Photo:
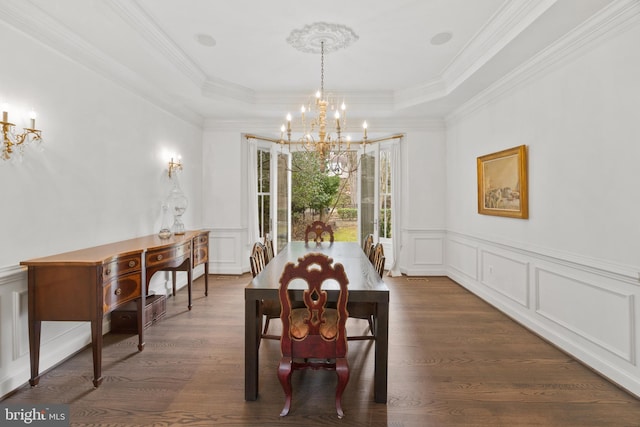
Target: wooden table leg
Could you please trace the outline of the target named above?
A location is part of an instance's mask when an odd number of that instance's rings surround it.
[[[93,369],[94,373],[93,384],[95,388],[99,387],[103,380],[101,373],[102,347],[102,315],[100,318],[91,320],[92,349],[93,357]]]
[[[40,377],[39,374],[39,359],[40,349],[41,327],[41,321],[37,320],[29,320],[29,339],[30,351],[31,377],[29,382],[32,387],[38,385]]]
[[[188,269],[187,267],[188,285],[187,283],[188,289],[188,309],[191,310],[192,308],[192,270],[190,267],[190,263]]]
[[[245,400],[249,401],[253,401],[257,399],[258,393],[259,357],[258,344],[260,337],[260,330],[258,325],[259,319],[259,300],[251,299],[245,294]]]
[[[144,336],[144,331],[146,320],[146,314],[145,310],[146,304],[146,294],[143,292],[141,292],[141,297],[137,301],[137,320],[139,341],[138,348],[139,352],[143,350],[145,345]]]
[[[36,271],[35,267],[28,267],[28,324],[30,354],[31,376],[29,382],[32,387],[38,385],[40,377],[39,374],[39,362],[41,335],[41,320],[37,319],[36,300]]]
[[[377,305],[376,333],[375,346],[374,391],[374,400],[378,403],[387,403],[388,354],[388,342],[389,302],[379,303]]]
[[[172,273],[172,296],[175,296],[176,294],[176,288],[177,274],[176,270],[174,270],[170,273]]]
[[[208,259],[204,264],[204,270],[205,292],[205,296],[208,296],[208,284],[209,268]]]

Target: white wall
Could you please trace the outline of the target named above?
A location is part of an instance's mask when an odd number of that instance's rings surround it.
[[[640,396],[640,368],[638,364],[640,329],[640,284],[638,280],[640,243],[638,183],[640,179],[640,129],[638,122],[640,107],[640,26],[636,9],[624,24],[603,19],[599,37],[570,54],[559,51],[533,59],[529,66],[535,73],[519,73],[523,78],[506,79],[452,116],[448,122],[447,143],[447,264],[449,276],[543,336],[634,393]],[[477,214],[476,157],[522,144],[528,145],[530,219],[526,220],[481,215]]]
[[[0,22],[0,38],[9,55],[0,68],[0,101],[28,110],[32,107],[39,112],[37,124],[46,140],[44,152],[27,151],[22,164],[0,163],[0,311],[2,328],[0,351],[0,396],[25,382],[29,376],[26,303],[27,293],[26,274],[18,265],[21,260],[83,248],[157,232],[160,225],[160,206],[169,189],[165,151],[181,153],[185,167],[180,182],[191,203],[183,219],[188,229],[202,226],[201,205],[202,183],[201,149],[202,131],[199,126],[187,123],[161,110],[117,84],[58,54]],[[41,372],[91,341],[88,323],[46,322],[43,327]],[[18,120],[15,110],[10,110],[9,119]]]
[[[446,217],[445,216],[446,197],[445,190],[446,175],[445,160],[445,124],[432,122],[420,130],[408,130],[402,144],[403,170],[403,209],[401,267],[402,272],[409,275],[444,275],[446,271],[445,266],[444,250]]]
[[[232,126],[235,130],[216,130],[213,125],[208,125],[203,136],[203,163],[208,166],[204,170],[203,222],[210,231],[210,273],[215,274],[241,274],[248,271],[249,244],[247,238],[247,225],[248,221],[246,213],[247,199],[247,141],[242,136],[242,125]]]

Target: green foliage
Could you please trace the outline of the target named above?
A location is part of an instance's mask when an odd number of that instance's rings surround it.
[[[337,211],[339,217],[343,220],[356,220],[358,211],[356,208],[338,208]]]
[[[382,237],[391,238],[391,227],[392,223],[391,212],[390,210],[381,210],[379,215],[379,236]]]
[[[337,227],[334,231],[334,240],[341,242],[357,242],[357,227],[354,223],[353,225]]]
[[[337,176],[328,176],[325,171],[325,165],[315,152],[293,152],[292,189],[292,212],[304,213],[308,208],[320,211],[329,207],[335,200],[340,184],[340,178]]]

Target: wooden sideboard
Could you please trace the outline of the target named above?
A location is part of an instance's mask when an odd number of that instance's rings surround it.
[[[91,321],[91,331],[94,373],[93,384],[97,388],[103,380],[101,372],[102,346],[102,329],[103,317],[118,307],[133,300],[137,301],[139,352],[144,349],[145,302],[151,277],[158,271],[172,271],[175,286],[175,271],[186,271],[188,276],[189,310],[191,306],[192,267],[205,263],[205,274],[208,274],[208,231],[189,231],[182,235],[175,235],[168,239],[161,239],[156,235],[152,235],[70,252],[23,261],[19,264],[28,267],[28,313],[31,374],[30,383],[33,387],[39,383],[39,358],[42,321]]]

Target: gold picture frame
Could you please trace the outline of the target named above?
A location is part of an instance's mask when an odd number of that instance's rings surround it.
[[[481,214],[526,219],[528,218],[527,148],[526,144],[476,158],[477,159],[478,213]]]

